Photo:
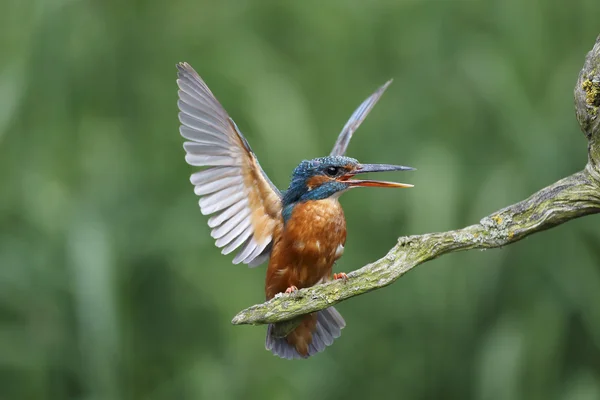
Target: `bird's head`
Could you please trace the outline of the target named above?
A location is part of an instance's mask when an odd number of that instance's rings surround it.
[[[356,187],[376,187],[399,188],[409,188],[414,186],[409,184],[371,180],[362,180],[352,179],[355,175],[372,172],[401,171],[414,170],[414,168],[403,166],[380,164],[361,164],[355,159],[343,156],[329,156],[302,161],[294,171],[290,185],[284,196],[283,203],[287,205],[301,201],[320,200],[332,197],[336,198],[347,190]]]

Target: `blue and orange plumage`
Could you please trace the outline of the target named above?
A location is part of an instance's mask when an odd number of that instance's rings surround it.
[[[227,254],[239,249],[233,260],[236,264],[242,262],[254,267],[269,259],[265,283],[265,293],[267,301],[279,293],[287,293],[336,278],[346,278],[346,274],[332,274],[333,265],[343,254],[346,238],[346,224],[344,214],[338,199],[342,193],[353,187],[411,187],[412,185],[389,182],[351,179],[361,173],[413,169],[408,167],[377,164],[362,164],[344,155],[352,135],[381,96],[390,82],[380,88],[359,106],[344,127],[335,144],[330,156],[303,161],[294,171],[289,187],[283,194],[271,182],[260,166],[246,139],[197,73],[186,63],[179,63],[178,70],[180,133],[185,139],[186,160],[190,165],[209,167],[193,174],[190,179],[200,197],[199,205],[203,214],[215,214],[207,221],[217,246],[223,248],[222,253]],[[269,325],[265,347],[282,358],[304,358],[322,351],[339,336],[346,322],[334,307],[304,316],[300,324],[291,332],[278,338],[276,326]]]

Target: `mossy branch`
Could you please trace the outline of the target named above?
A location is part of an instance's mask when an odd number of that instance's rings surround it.
[[[593,49],[588,53],[575,88],[575,105],[577,118],[588,141],[588,162],[585,169],[561,180],[537,192],[527,199],[498,211],[484,218],[477,224],[453,231],[402,237],[386,256],[349,274],[347,281],[335,281],[301,290],[292,295],[279,295],[266,303],[255,305],[242,311],[234,317],[232,324],[263,324],[290,320],[298,316],[323,309],[349,298],[387,286],[418,265],[445,254],[464,250],[497,248],[516,242],[531,234],[545,230],[579,217],[600,212],[600,120],[597,115],[600,104],[600,35]],[[296,324],[291,320],[285,332]]]

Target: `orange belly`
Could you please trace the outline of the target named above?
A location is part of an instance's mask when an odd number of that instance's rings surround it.
[[[277,293],[284,292],[288,287],[293,286],[300,288],[310,287],[321,281],[330,280],[334,262],[342,255],[346,237],[346,225],[343,211],[337,199],[326,199],[301,203],[295,206],[287,223],[274,232],[274,245],[267,271],[265,290],[267,299],[273,298]]]

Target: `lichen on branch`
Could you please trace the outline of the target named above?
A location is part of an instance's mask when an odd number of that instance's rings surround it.
[[[294,317],[320,310],[355,296],[387,286],[418,265],[445,254],[464,250],[497,248],[516,242],[531,234],[542,231],[583,216],[600,212],[600,120],[597,115],[600,104],[600,35],[593,48],[588,54],[575,87],[575,100],[576,116],[588,141],[588,162],[585,169],[540,190],[527,199],[498,211],[484,218],[478,223],[458,230],[404,237],[382,258],[348,274],[348,280],[334,281],[301,290],[291,295],[282,294],[265,303],[252,306],[238,313],[233,319],[232,324],[261,324],[290,321],[282,327],[282,335],[295,327]]]

